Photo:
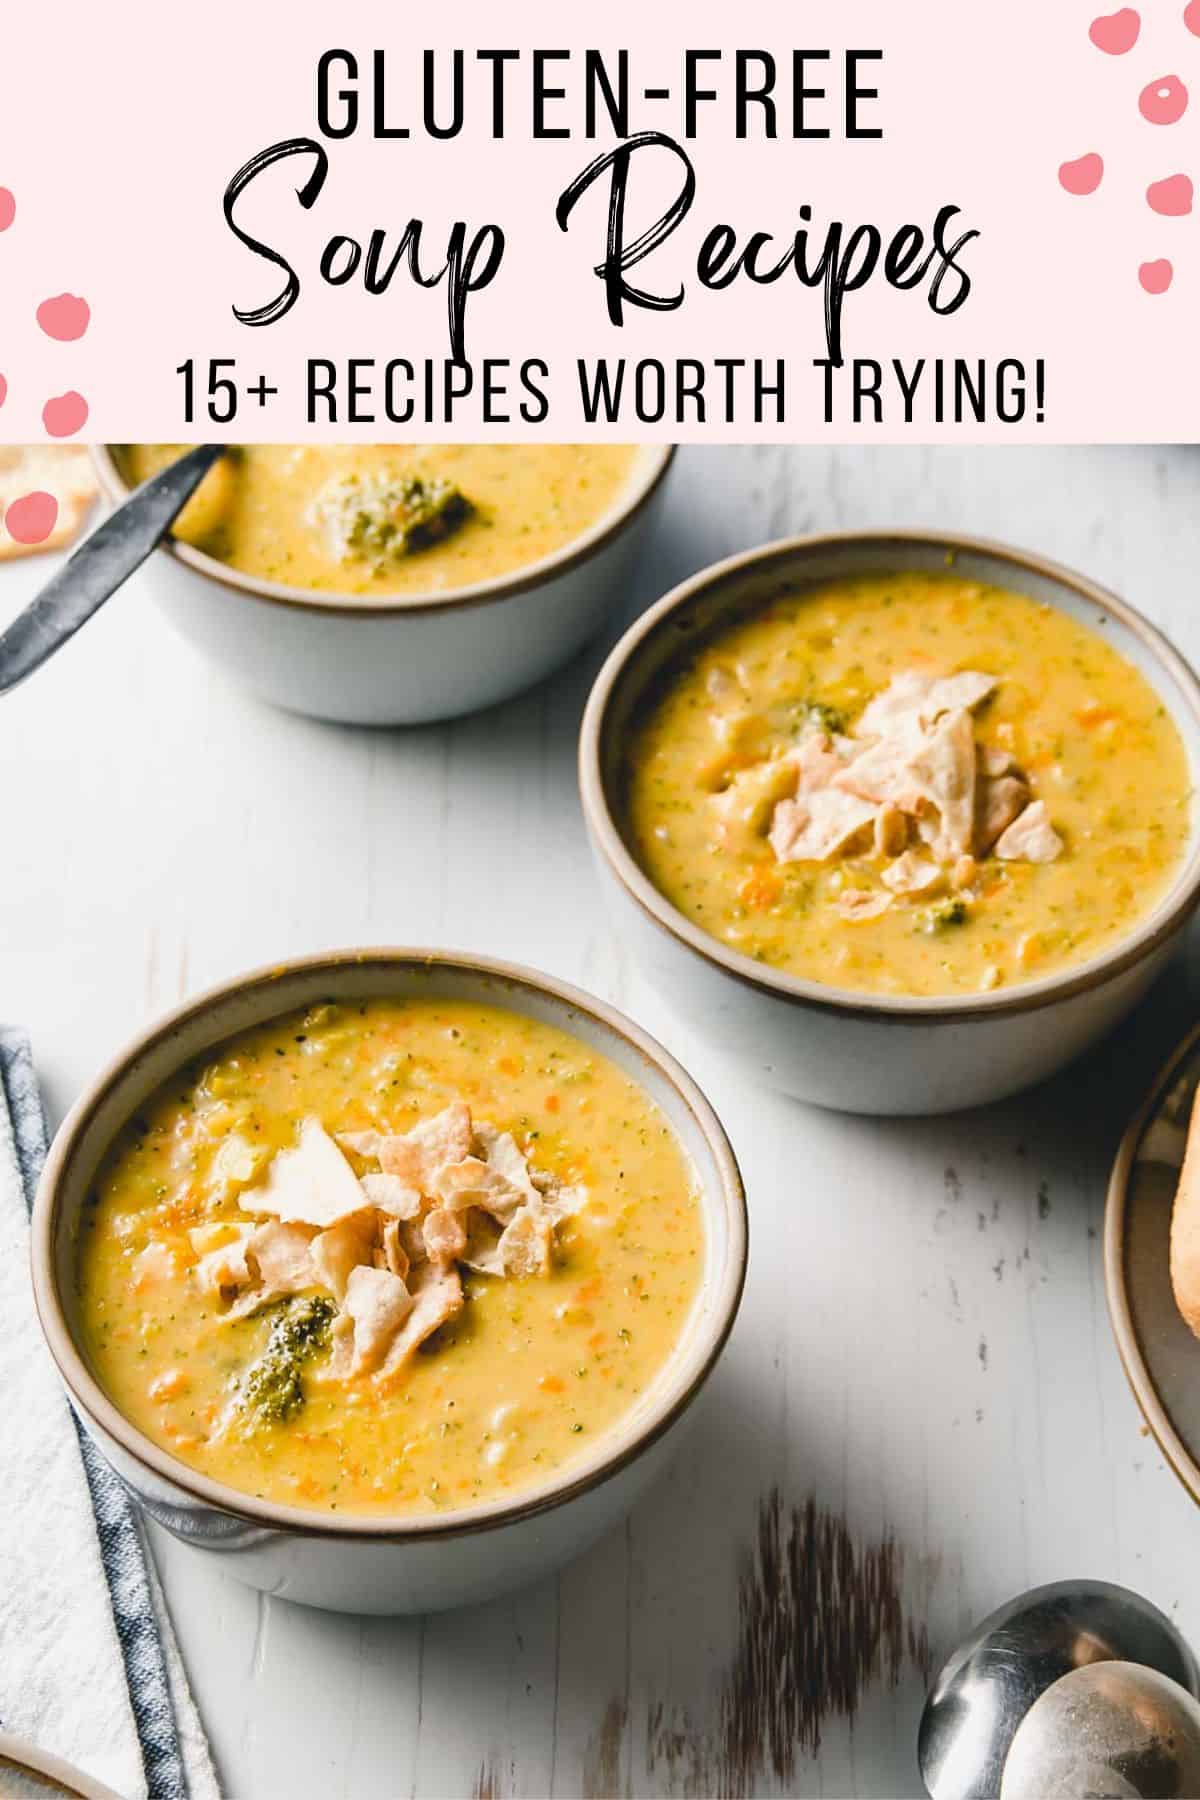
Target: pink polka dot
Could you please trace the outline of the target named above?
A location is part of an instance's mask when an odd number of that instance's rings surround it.
[[[1078,196],[1086,196],[1096,191],[1102,179],[1104,170],[1103,160],[1098,154],[1090,153],[1076,160],[1065,162],[1060,166],[1058,173],[1059,182],[1068,193]]]
[[[43,301],[38,307],[36,314],[37,322],[46,335],[58,341],[73,341],[82,337],[87,330],[90,319],[90,309],[86,300],[67,292]]]
[[[1183,18],[1185,26],[1195,35],[1200,36],[1200,0],[1190,0],[1184,11]]]
[[[1152,295],[1159,295],[1166,292],[1170,286],[1173,278],[1173,266],[1167,258],[1143,263],[1138,269],[1138,279],[1145,292]]]
[[[1139,96],[1139,111],[1148,122],[1157,125],[1171,125],[1178,121],[1187,110],[1189,96],[1187,88],[1177,76],[1169,75],[1147,85]]]
[[[1134,8],[1125,7],[1111,14],[1095,18],[1089,29],[1089,38],[1097,48],[1111,55],[1123,55],[1132,49],[1136,43],[1140,32],[1140,16]]]
[[[11,191],[6,188],[0,187],[0,231],[8,229],[11,225],[15,217],[16,207],[15,199]]]
[[[43,491],[34,491],[12,502],[4,514],[4,524],[13,541],[25,545],[36,545],[44,542],[53,530],[58,516],[58,500],[52,495]]]
[[[73,435],[82,429],[88,418],[88,405],[83,396],[74,390],[47,400],[42,412],[43,423],[48,434],[53,437],[65,437]]]
[[[7,397],[7,382],[4,376],[0,373],[0,405],[2,407]]]
[[[1191,179],[1183,174],[1178,174],[1158,182],[1151,184],[1146,193],[1146,199],[1151,209],[1162,216],[1177,217],[1190,214],[1193,203],[1193,185]]]

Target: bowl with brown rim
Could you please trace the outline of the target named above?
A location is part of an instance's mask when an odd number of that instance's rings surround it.
[[[121,1800],[115,1791],[58,1756],[12,1733],[0,1729],[0,1791],[14,1800],[74,1800]]]
[[[1200,1080],[1200,1029],[1190,1031],[1157,1076],[1121,1140],[1107,1191],[1103,1247],[1106,1296],[1117,1349],[1134,1398],[1163,1457],[1193,1499],[1200,1504],[1200,1343],[1178,1310],[1172,1287],[1170,1261],[1171,1220],[1190,1118]]]
[[[1086,578],[1040,557],[992,542],[933,532],[875,531],[797,537],[733,556],[685,581],[640,617],[614,648],[594,683],[580,732],[579,777],[587,829],[615,928],[676,1014],[752,1072],[786,1093],[835,1109],[878,1114],[931,1114],[991,1102],[1044,1078],[1087,1049],[1127,1014],[1162,969],[1200,898],[1200,820],[1195,799],[1200,769],[1200,681],[1162,634],[1130,606]],[[1027,595],[1094,627],[1146,676],[1179,728],[1193,776],[1188,851],[1164,895],[1122,939],[1088,962],[1007,989],[942,997],[869,993],[790,975],[741,954],[691,922],[659,892],[637,861],[623,810],[624,763],[640,715],[687,648],[781,595],[830,581],[866,575],[944,571],[949,563],[965,578]]]
[[[574,1555],[621,1518],[667,1462],[732,1329],[744,1281],[747,1251],[746,1205],[737,1165],[724,1131],[704,1096],[667,1052],[612,1008],[565,984],[516,965],[450,953],[385,948],[324,954],[257,971],[200,994],[140,1035],[103,1070],[74,1106],[54,1140],[38,1190],[33,1219],[33,1281],[38,1314],[50,1352],[82,1423],[146,1512],[181,1541],[202,1550],[238,1579],[279,1596],[324,1608],[377,1613],[420,1612],[474,1603],[544,1575]],[[705,1262],[697,1299],[664,1368],[616,1426],[538,1486],[492,1500],[416,1515],[361,1515],[275,1503],[214,1481],[145,1437],[112,1403],[81,1347],[76,1271],[79,1222],[96,1171],[125,1125],[161,1084],[230,1037],[331,996],[351,1002],[380,997],[426,996],[500,1005],[561,1028],[607,1057],[639,1084],[665,1117],[693,1168],[705,1229]]]
[[[279,707],[346,724],[391,725],[422,723],[470,713],[503,701],[538,682],[577,653],[601,625],[630,570],[662,495],[674,447],[642,445],[617,500],[589,528],[550,555],[503,575],[454,589],[383,598],[318,591],[249,575],[173,537],[154,550],[148,567],[154,593],[170,622],[190,643],[242,685]],[[116,506],[132,492],[110,445],[91,451],[103,495]]]

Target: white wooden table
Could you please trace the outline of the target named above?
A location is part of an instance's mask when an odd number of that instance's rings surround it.
[[[146,572],[54,664],[0,706],[4,809],[0,872],[0,1014],[29,1027],[55,1118],[102,1060],[143,1021],[203,984],[294,951],[379,942],[458,946],[531,962],[603,994],[663,1038],[702,1081],[728,1126],[749,1181],[752,1267],[739,1325],[674,1475],[614,1534],[559,1577],[473,1613],[396,1621],[327,1616],[254,1595],[160,1534],[155,1541],[179,1634],[228,1793],[242,1797],[753,1793],[916,1795],[914,1738],[926,1667],[968,1622],[1025,1585],[1082,1572],[1131,1584],[1173,1614],[1200,1646],[1199,1520],[1141,1428],[1109,1338],[1098,1244],[1105,1180],[1118,1129],[1192,1007],[1193,980],[1169,979],[1113,1045],[1053,1086],[988,1112],[946,1120],[883,1122],[826,1115],[763,1093],[662,1012],[601,916],[576,800],[573,754],[579,712],[601,647],[539,691],[486,716],[407,733],[343,730],[264,710],[195,658],[158,618]],[[1003,536],[1070,561],[1130,597],[1200,659],[1200,452],[1019,450],[699,450],[680,455],[663,525],[627,600],[615,595],[610,640],[635,609],[714,556],[794,530],[872,524],[940,525]],[[785,1533],[811,1500],[820,1552],[778,1581],[761,1567],[760,1533],[777,1492]],[[47,570],[36,558],[0,575],[0,615],[13,611]],[[499,850],[484,892],[474,882],[480,841]]]

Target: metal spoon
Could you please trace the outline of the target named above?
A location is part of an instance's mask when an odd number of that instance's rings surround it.
[[[145,482],[82,543],[36,597],[0,635],[0,694],[14,687],[62,647],[136,569],[163,538],[211,466],[223,454],[225,446],[207,445],[197,447]]]
[[[1000,1800],[1137,1800],[1172,1800],[1179,1796],[1200,1795],[1200,1705],[1184,1688],[1153,1669],[1123,1661],[1084,1666],[1061,1678],[1034,1703],[1017,1730],[1004,1765]]]
[[[1039,1696],[1063,1676],[1086,1665],[1119,1661],[1146,1665],[1169,1677],[1193,1695],[1200,1693],[1200,1676],[1189,1648],[1169,1620],[1140,1596],[1112,1584],[1082,1580],[1053,1584],[1030,1591],[990,1615],[950,1657],[935,1681],[922,1716],[918,1748],[922,1779],[932,1800],[999,1800],[1004,1763],[1022,1721]]]

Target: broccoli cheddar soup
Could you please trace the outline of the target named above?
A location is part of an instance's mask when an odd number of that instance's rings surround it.
[[[693,1171],[669,1125],[642,1089],[601,1055],[561,1030],[498,1007],[426,999],[319,1005],[238,1038],[167,1085],[133,1120],[98,1174],[79,1228],[78,1301],[83,1349],[119,1411],[156,1443],[206,1475],[271,1502],[355,1513],[419,1514],[518,1494],[546,1483],[615,1427],[655,1381],[680,1338],[701,1281],[707,1240]]]
[[[996,989],[1082,962],[1123,936],[1163,896],[1190,834],[1190,776],[1182,739],[1154,688],[1099,632],[1042,603],[954,576],[910,573],[848,580],[788,594],[705,641],[666,676],[631,742],[626,775],[627,831],[645,871],[666,898],[695,924],[746,956],[799,977],[876,994],[941,995]]]
[[[591,527],[618,501],[631,475],[636,449],[619,445],[444,445],[234,446],[209,473],[177,522],[177,537],[249,575],[316,590],[380,597],[450,590],[511,573],[565,547]],[[184,453],[181,445],[129,445],[116,452],[124,479],[139,483]]]

